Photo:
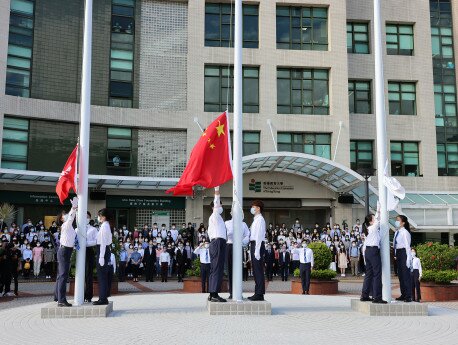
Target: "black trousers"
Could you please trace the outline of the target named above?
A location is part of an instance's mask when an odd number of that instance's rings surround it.
[[[414,269],[412,273],[411,271],[411,278],[412,294],[412,298],[415,300],[421,300],[421,295],[420,282],[419,271],[418,269]]]
[[[56,281],[55,292],[55,298],[60,304],[66,301],[66,286],[69,274],[70,268],[70,264],[71,256],[74,248],[68,247],[60,246],[57,252],[58,270]]]
[[[362,297],[367,298],[372,295],[373,299],[378,300],[382,300],[382,293],[381,270],[381,262],[380,249],[375,246],[367,246],[365,252],[365,267],[366,273],[363,285],[362,292]]]
[[[53,264],[53,262],[48,262],[44,264],[45,274],[47,276],[52,276]]]
[[[271,281],[273,280],[273,262],[268,262],[266,265],[266,275],[268,280]]]
[[[229,244],[227,244],[226,249],[227,257],[228,277],[228,284],[229,294],[232,294],[232,283],[233,263],[233,244],[231,243]]]
[[[261,243],[260,252],[260,260],[255,259],[255,248],[256,244],[255,241],[251,241],[250,244],[251,258],[253,274],[255,282],[255,295],[265,295],[265,289],[264,266],[264,261],[265,249],[264,242]]]
[[[145,275],[146,281],[150,281],[153,282],[154,280],[154,272],[156,261],[156,260],[149,260],[145,262]]]
[[[205,264],[201,263],[200,266],[201,274],[201,278],[202,292],[208,292],[209,281],[210,269],[210,264]]]
[[[406,299],[412,299],[412,286],[411,281],[410,268],[406,266],[407,256],[406,248],[396,249],[396,255],[398,274],[398,278],[400,283],[401,297],[404,297]]]
[[[209,288],[209,293],[217,293],[221,292],[221,289],[224,271],[224,266],[226,255],[226,240],[221,238],[216,238],[211,241],[209,249],[210,257],[210,265]]]
[[[168,263],[166,262],[162,262],[161,265],[161,281],[163,282],[167,282],[168,274]]]
[[[120,261],[119,264],[119,271],[118,273],[119,281],[123,282],[125,280],[126,266],[127,261]]]
[[[107,300],[111,286],[109,286],[109,272],[110,266],[109,268],[108,262],[110,262],[111,256],[111,252],[109,244],[105,249],[104,261],[104,265],[100,266],[97,259],[97,274],[99,286],[99,300],[102,301],[107,301]],[[97,258],[99,258],[100,254],[100,245],[97,245]]]
[[[280,267],[280,271],[282,279],[283,280],[287,281],[289,274],[289,269],[288,265],[284,264],[283,263]]]
[[[248,269],[247,267],[243,267],[243,281],[248,281]]]
[[[110,297],[111,297],[111,287],[113,278],[114,270],[112,264],[108,265],[108,289],[107,296]]]
[[[18,292],[18,274],[17,267],[14,267],[13,270],[12,274],[12,278],[14,282],[14,293],[17,294]]]
[[[95,265],[95,255],[94,248],[92,247],[86,247],[86,258],[85,279],[85,286],[84,299],[89,300],[93,299],[93,272]]]
[[[132,270],[133,278],[138,278],[140,268],[138,263],[138,265],[136,264],[132,264],[131,266]]]
[[[300,272],[302,288],[304,292],[308,292],[309,290],[310,285],[311,269],[311,263],[300,263]]]

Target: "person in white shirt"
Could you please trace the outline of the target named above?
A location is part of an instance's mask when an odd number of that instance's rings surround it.
[[[412,291],[410,270],[411,266],[411,250],[410,246],[411,244],[410,225],[406,216],[398,214],[395,225],[398,230],[395,233],[393,240],[394,257],[397,263],[398,276],[400,284],[401,296],[395,299],[399,301],[410,302],[412,301]]]
[[[209,295],[208,300],[211,302],[226,302],[226,300],[219,296],[219,292],[221,292],[226,254],[226,242],[227,238],[226,231],[226,227],[224,221],[221,216],[223,209],[220,200],[219,186],[214,188],[214,201],[210,204],[213,210],[212,214],[209,218],[208,233],[210,240],[210,245],[209,249],[211,262],[209,281]]]
[[[260,200],[256,200],[252,202],[250,211],[253,216],[254,214],[254,219],[250,229],[250,239],[251,257],[252,267],[255,283],[255,294],[247,299],[254,301],[263,301],[265,292],[264,265],[265,248],[264,243],[266,235],[266,224],[262,213],[264,209],[264,203]]]
[[[91,218],[91,214],[88,210],[87,214],[86,239],[86,251],[85,284],[84,301],[90,303],[93,297],[93,271],[95,267],[95,249],[98,231],[94,226],[90,224]]]
[[[159,261],[161,268],[161,282],[167,282],[168,274],[168,266],[170,265],[171,261],[170,254],[165,250],[163,250],[159,257]]]
[[[115,245],[113,242],[111,246],[112,248],[112,250],[110,256],[110,260],[108,264],[109,272],[108,282],[108,286],[110,287],[108,290],[108,297],[111,297],[111,287],[112,283],[113,275],[116,274],[116,260],[115,256],[113,252],[115,249]]]
[[[162,224],[160,232],[160,235],[163,240],[165,240],[166,236],[167,238],[167,233],[166,224]]]
[[[210,263],[209,242],[205,240],[205,243],[201,243],[199,247],[198,247],[194,250],[194,254],[198,255],[200,260],[201,283],[202,285],[202,293],[204,293],[208,292],[209,279],[210,269]]]
[[[363,254],[365,258],[365,268],[366,272],[362,290],[361,301],[371,301],[373,303],[386,304],[387,302],[382,299],[381,267],[379,221],[380,217],[380,206],[378,203],[376,215],[370,214],[366,216],[363,225],[363,230],[366,236],[366,238],[363,250]],[[368,296],[372,295],[372,300]]]
[[[302,287],[302,294],[309,294],[311,271],[314,265],[314,259],[313,252],[308,246],[308,241],[306,242],[302,242],[302,248],[296,248],[291,251],[298,254],[300,262],[300,267],[299,265]]]
[[[98,211],[98,223],[101,224],[96,240],[98,264],[97,267],[97,274],[99,286],[99,297],[98,301],[93,302],[93,305],[108,305],[108,297],[111,287],[109,285],[109,267],[108,265],[111,259],[111,251],[112,237],[111,228],[109,222],[111,219],[111,212],[105,208]]]
[[[75,244],[76,232],[72,225],[75,218],[78,201],[77,197],[75,197],[71,200],[72,208],[68,214],[63,210],[57,217],[57,224],[61,227],[60,240],[60,245],[57,252],[58,270],[56,282],[54,298],[57,303],[58,301],[58,307],[71,307],[72,305],[66,299],[66,286],[70,269],[70,261],[73,250]]]
[[[176,228],[176,224],[173,223],[170,231],[171,236],[174,242],[176,242],[178,237],[179,232],[178,231]]]
[[[228,279],[229,289],[229,295],[228,299],[232,299],[232,279],[233,257],[233,235],[234,231],[233,226],[233,219],[232,219],[225,222],[227,233],[227,244],[226,248],[227,254]],[[250,237],[250,232],[248,227],[246,223],[242,221],[242,228],[243,232],[242,237],[242,245],[245,246],[249,243]],[[231,214],[232,217],[232,211]]]
[[[422,273],[422,268],[420,259],[416,256],[416,250],[412,248],[411,250],[412,264],[412,271],[411,275],[412,285],[412,299],[416,301],[416,302],[420,302],[421,298],[420,279],[421,281]]]

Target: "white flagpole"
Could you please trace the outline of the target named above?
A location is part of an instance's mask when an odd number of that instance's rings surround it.
[[[233,133],[234,137],[233,145],[234,149],[233,156],[233,208],[232,212],[233,222],[233,275],[232,279],[233,285],[233,300],[240,302],[242,298],[242,238],[243,230],[242,226],[243,218],[243,186],[242,163],[242,68],[242,0],[235,0],[235,26],[234,49],[234,127]]]
[[[380,223],[381,245],[382,273],[382,283],[383,287],[382,294],[382,298],[386,301],[391,302],[391,280],[390,257],[389,230],[387,204],[387,190],[384,181],[384,168],[387,157],[386,119],[385,100],[385,86],[383,56],[382,22],[381,9],[381,0],[374,0],[374,46],[375,70],[376,115],[377,149],[378,183],[381,218]]]
[[[75,280],[74,305],[82,305],[84,301],[85,269],[86,253],[86,225],[87,213],[88,191],[89,142],[90,134],[90,116],[91,94],[91,69],[92,47],[92,0],[85,0],[84,32],[83,41],[82,77],[81,92],[80,119],[80,135],[79,158],[78,201],[78,210],[77,219],[79,250],[77,251]]]

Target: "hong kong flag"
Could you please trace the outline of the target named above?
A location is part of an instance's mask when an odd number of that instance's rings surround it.
[[[56,186],[56,192],[59,197],[61,204],[68,198],[69,193],[71,188],[76,194],[77,190],[76,185],[77,185],[76,180],[77,172],[76,174],[77,166],[78,145],[77,144],[73,151],[69,157],[62,171]]]
[[[166,191],[166,193],[172,193],[175,195],[185,195],[189,196],[193,195],[193,186],[199,185],[208,188],[219,186],[232,179],[232,175],[230,145],[230,137],[227,114],[224,112],[213,122],[208,126],[193,149],[186,167],[179,181],[176,186]]]

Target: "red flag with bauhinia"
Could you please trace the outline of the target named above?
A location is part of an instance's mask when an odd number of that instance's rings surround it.
[[[76,193],[77,190],[76,185],[76,178],[78,146],[77,144],[73,151],[69,157],[62,171],[56,186],[56,192],[59,197],[61,204],[63,203],[68,196],[71,188]]]
[[[208,188],[219,186],[232,179],[232,173],[230,153],[230,136],[227,115],[225,111],[213,122],[208,126],[193,149],[186,167],[179,181],[176,186],[166,191],[166,193],[172,193],[175,195],[193,195],[193,191],[192,187],[198,185]]]

